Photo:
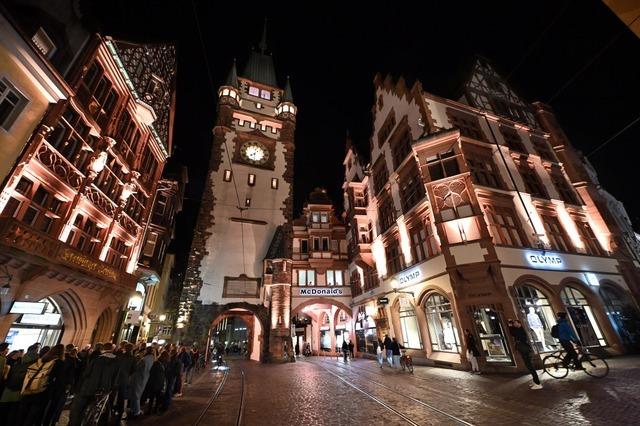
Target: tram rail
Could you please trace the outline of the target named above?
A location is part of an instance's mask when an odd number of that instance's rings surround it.
[[[231,369],[226,369],[220,382],[211,396],[203,410],[193,424],[193,426],[199,426],[202,424],[206,424],[205,420],[207,413],[211,412],[216,401],[223,392],[229,378]],[[245,371],[240,367],[240,392],[239,403],[234,424],[238,426],[242,424],[245,405]]]

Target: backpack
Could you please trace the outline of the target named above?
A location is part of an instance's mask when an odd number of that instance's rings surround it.
[[[559,337],[559,329],[557,324],[555,325],[553,325],[551,329],[551,336],[554,338],[558,339]]]
[[[46,363],[43,363],[39,360],[27,367],[27,371],[24,379],[24,383],[22,389],[22,395],[26,395],[37,394],[45,391],[49,382],[49,374],[55,361],[54,359]]]

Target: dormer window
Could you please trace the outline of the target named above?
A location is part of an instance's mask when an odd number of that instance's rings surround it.
[[[260,93],[260,97],[263,99],[267,100],[271,100],[271,92],[266,90],[261,90]]]
[[[258,87],[250,86],[249,89],[249,94],[253,96],[257,96],[257,98],[260,94],[260,89],[256,88]]]
[[[56,50],[56,46],[41,26],[33,36],[32,39],[33,42],[40,52],[47,58],[51,58]]]

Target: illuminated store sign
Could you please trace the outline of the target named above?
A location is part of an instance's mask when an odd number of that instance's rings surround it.
[[[527,261],[530,266],[537,268],[541,268],[564,269],[564,260],[559,256],[555,254],[548,253],[544,254],[537,252],[525,252],[525,256]]]
[[[398,280],[400,285],[403,286],[412,284],[418,282],[421,277],[421,273],[420,269],[412,269],[414,270],[410,270],[405,273],[398,275]]]
[[[300,288],[300,296],[343,296],[344,292],[342,288],[336,287],[330,287],[328,288]]]

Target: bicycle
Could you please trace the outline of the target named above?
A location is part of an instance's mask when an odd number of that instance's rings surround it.
[[[577,346],[578,358],[584,372],[591,377],[602,378],[608,375],[609,371],[608,363],[603,359],[594,354],[590,353],[589,349],[579,345]],[[565,359],[567,355],[566,350],[560,349],[548,355],[543,360],[543,370],[552,377],[558,379],[568,376],[569,368],[576,370],[575,365],[565,365]]]
[[[411,356],[406,353],[406,350],[402,350],[404,351],[401,351],[402,355],[400,359],[400,364],[403,371],[406,369],[411,373],[413,373],[414,369],[412,360]]]

